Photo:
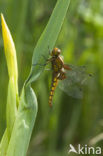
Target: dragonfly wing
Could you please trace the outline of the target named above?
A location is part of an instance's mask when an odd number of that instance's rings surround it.
[[[81,86],[76,85],[78,84],[73,84],[67,81],[68,80],[62,80],[64,81],[60,81],[59,84],[59,88],[65,92],[66,94],[75,98],[82,99],[83,97],[83,92]]]
[[[83,66],[78,66],[80,67],[76,66],[70,65],[68,66],[72,69],[67,71],[66,72],[66,77],[67,77],[66,79],[59,82],[59,88],[69,95],[69,96],[73,96],[71,97],[82,99],[83,97],[83,91],[82,89],[85,84],[86,84],[86,80],[87,80],[89,76],[90,75],[86,73],[86,68]]]
[[[83,83],[84,85],[87,79],[88,79],[89,75],[86,71],[86,67],[84,66],[79,66],[69,65],[71,69],[72,70],[66,71],[66,73],[67,79],[71,81],[71,83],[78,83],[82,85]]]

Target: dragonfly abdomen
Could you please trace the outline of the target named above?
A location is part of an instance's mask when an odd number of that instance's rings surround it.
[[[52,82],[52,84],[49,98],[49,105],[52,106],[52,101],[54,93],[55,90],[57,85],[58,81],[57,77],[55,77]]]

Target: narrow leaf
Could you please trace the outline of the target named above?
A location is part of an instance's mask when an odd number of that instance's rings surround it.
[[[9,142],[8,137],[7,129],[6,129],[3,136],[1,141],[0,144],[0,156],[6,156],[6,152],[8,147]]]
[[[7,108],[6,113],[7,111],[6,115],[7,119],[7,128],[8,138],[9,140],[12,132],[12,128],[15,120],[16,114],[17,105],[16,105],[18,101],[18,72],[17,65],[16,52],[14,43],[11,35],[6,23],[2,14],[1,15],[2,31],[3,36],[4,46],[5,53],[7,64],[9,76],[8,94],[7,99]]]
[[[16,119],[14,125],[11,138],[10,141],[7,152],[7,156],[25,156],[27,151],[28,146],[30,139],[32,131],[36,117],[37,113],[37,102],[36,97],[32,89],[28,86],[29,87],[24,87],[22,91],[21,97]]]
[[[35,81],[40,75],[44,68],[44,64],[46,63],[46,59],[45,59],[42,57],[43,55],[46,56],[47,59],[49,55],[49,49],[50,51],[52,50],[54,46],[62,26],[64,19],[66,15],[66,13],[70,3],[70,0],[58,0],[56,5],[51,16],[49,21],[47,25],[38,42],[34,50],[33,54],[31,70],[29,77],[27,81],[27,83],[29,83]]]
[[[17,63],[16,52],[14,43],[11,35],[7,25],[3,16],[3,14],[1,14],[2,31],[3,38],[4,44],[5,54],[7,62],[9,77],[12,77],[13,78],[15,83],[16,91],[18,94],[18,87],[17,83],[18,79],[18,74]]]
[[[12,132],[12,130],[16,116],[17,112],[16,101],[16,92],[14,82],[15,81],[11,78],[10,77],[8,88],[7,103],[6,113],[7,117],[7,126],[8,136],[9,140]]]

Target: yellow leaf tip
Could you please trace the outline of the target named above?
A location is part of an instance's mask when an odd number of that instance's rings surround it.
[[[1,12],[1,22],[2,24],[6,22],[5,21],[3,14]]]
[[[4,18],[3,14],[1,12],[1,20],[5,19]]]

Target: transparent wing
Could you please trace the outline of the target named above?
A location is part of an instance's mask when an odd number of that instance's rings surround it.
[[[84,85],[85,85],[87,80],[90,76],[91,75],[86,72],[86,68],[85,66],[81,66],[67,65],[72,69],[67,71],[66,72],[66,77],[68,77],[64,80],[59,81],[59,88],[69,95],[70,96],[74,97],[75,98],[80,98],[80,100],[83,96],[83,91],[82,89]]]

